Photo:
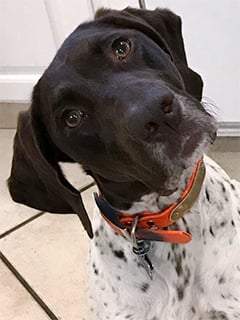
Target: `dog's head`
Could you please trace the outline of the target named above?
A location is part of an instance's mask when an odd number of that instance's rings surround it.
[[[216,129],[214,120],[204,109],[200,102],[202,94],[202,81],[200,76],[189,68],[187,64],[181,31],[181,19],[169,10],[146,11],[128,8],[122,11],[106,10],[99,10],[94,21],[79,26],[66,40],[34,89],[31,106],[29,110],[20,114],[14,146],[14,154],[9,185],[10,192],[14,200],[44,211],[65,213],[72,212],[78,213],[89,235],[92,236],[91,224],[84,208],[80,194],[65,178],[58,164],[61,161],[80,163],[86,172],[94,178],[103,194],[111,204],[119,209],[126,209],[142,196],[151,192],[157,192],[161,195],[169,195],[178,188],[178,181],[185,169],[193,166],[215,134]]]

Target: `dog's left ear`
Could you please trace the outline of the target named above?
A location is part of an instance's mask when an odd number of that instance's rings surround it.
[[[165,51],[169,51],[175,65],[179,71],[184,81],[186,91],[198,100],[201,101],[202,97],[203,82],[199,74],[189,68],[187,62],[182,34],[182,27],[181,18],[169,10],[165,9],[146,10],[131,8],[128,7],[122,11],[118,12],[114,10],[110,10],[102,9],[98,10],[95,16],[95,20],[101,18],[106,20],[107,17],[115,16],[115,24],[125,24],[125,28],[129,22],[129,27],[134,27],[135,22],[136,29],[142,31],[149,27],[158,34],[162,43],[156,40],[152,37]],[[130,24],[131,16],[134,23]],[[121,21],[121,15],[125,22]]]

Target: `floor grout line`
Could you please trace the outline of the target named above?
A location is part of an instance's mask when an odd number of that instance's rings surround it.
[[[40,297],[36,292],[22,276],[7,258],[0,250],[0,258],[4,264],[17,279],[32,297],[48,316],[50,319],[55,320],[59,320],[58,318],[42,299]],[[0,239],[1,239],[12,233],[16,231],[22,227],[28,224],[42,216],[46,213],[41,211],[33,216],[17,225],[10,229],[0,235]],[[79,191],[80,193],[85,191],[91,188],[91,187],[95,185],[94,181],[82,187]]]
[[[5,232],[1,234],[0,235],[0,240],[5,237],[21,228],[22,227],[35,220],[45,214],[47,212],[42,212],[42,211],[37,214],[24,221],[10,229]],[[86,185],[81,188],[80,188],[79,192],[81,193],[91,188],[91,187],[95,185],[95,183],[94,181]]]
[[[28,292],[36,302],[43,310],[48,316],[50,319],[55,320],[59,320],[58,318],[51,310],[46,304],[40,297],[32,288],[28,283],[21,275],[11,263],[5,256],[1,251],[0,254],[0,258],[5,265],[13,274]]]
[[[38,218],[45,214],[45,212],[39,212],[39,213],[33,216],[17,225],[12,228],[1,234],[0,235],[0,239],[1,239],[10,234],[13,232],[14,232],[22,227]]]
[[[95,181],[92,182],[86,185],[79,189],[80,194],[81,193],[91,188],[91,187],[96,185]]]

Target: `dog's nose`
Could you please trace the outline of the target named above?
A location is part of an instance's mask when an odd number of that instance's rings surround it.
[[[140,101],[137,105],[130,106],[128,111],[127,118],[127,124],[128,130],[131,134],[131,135],[137,139],[146,140],[154,140],[155,137],[169,132],[169,130],[174,130],[177,125],[180,118],[180,107],[179,103],[172,92],[165,90],[161,90],[160,94],[150,97],[146,96],[144,101]]]

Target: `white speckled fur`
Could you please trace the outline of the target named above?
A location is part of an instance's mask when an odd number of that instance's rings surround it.
[[[237,181],[231,180],[222,168],[209,158],[205,156],[206,172],[206,177],[198,200],[190,211],[182,220],[177,223],[182,230],[189,228],[193,238],[189,244],[174,245],[167,243],[154,243],[151,259],[155,267],[154,277],[151,282],[146,272],[138,263],[137,257],[132,253],[130,243],[121,236],[117,236],[109,226],[105,223],[96,209],[94,221],[95,238],[91,243],[89,262],[89,270],[91,311],[92,319],[97,320],[122,320],[126,319],[135,320],[233,320],[240,319],[240,185]],[[152,202],[157,195],[151,195]]]

